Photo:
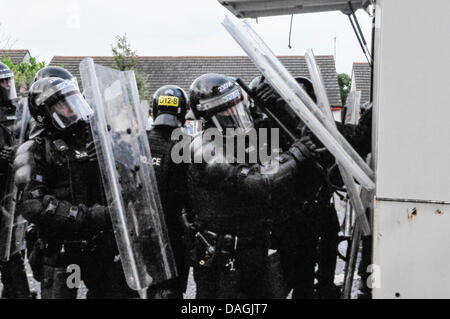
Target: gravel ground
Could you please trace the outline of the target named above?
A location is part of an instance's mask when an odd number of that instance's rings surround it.
[[[193,275],[191,270],[189,277],[187,291],[185,294],[185,299],[195,299],[196,290],[195,283],[193,279]],[[344,277],[344,271],[345,265],[342,261],[338,259],[336,271],[335,283],[339,285],[343,283]],[[33,279],[28,263],[27,264],[27,272],[31,290],[38,293],[38,298],[40,298],[40,284]],[[336,205],[338,211],[339,219],[342,220],[343,218],[344,207],[342,202],[338,201]],[[78,296],[79,299],[86,299],[86,288],[83,286],[79,289]],[[357,287],[359,283],[359,277],[355,273],[355,279],[353,292],[352,297],[355,298],[357,291]],[[3,289],[2,285],[0,282],[0,291]],[[341,250],[345,250],[345,247],[340,247]],[[289,295],[288,299],[292,298]]]

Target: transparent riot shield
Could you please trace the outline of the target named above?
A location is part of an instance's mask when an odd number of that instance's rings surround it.
[[[329,120],[330,124],[337,128],[334,117],[332,113],[327,94],[319,66],[316,61],[312,50],[311,49],[306,52],[305,56],[311,78],[317,98],[317,105]],[[338,166],[347,191],[353,206],[357,215],[357,219],[365,236],[369,236],[371,233],[371,228],[360,197],[360,190],[358,186],[350,173],[338,161]]]
[[[18,211],[16,211],[16,203],[18,192],[14,182],[14,172],[12,166],[7,177],[7,186],[4,198],[0,202],[1,215],[0,220],[0,261],[9,261],[10,256],[26,248],[25,239],[25,234],[27,225],[26,221]],[[18,102],[16,113],[16,121],[12,127],[13,141],[14,146],[19,146],[25,142],[28,125],[31,118],[28,107],[27,98],[23,98],[19,104]]]
[[[361,91],[351,91],[348,96],[347,99],[345,107],[346,111],[345,116],[345,124],[357,125],[360,119],[361,109],[361,104],[360,106],[361,98]]]
[[[226,17],[222,24],[227,30],[249,56],[261,72],[274,88],[293,110],[325,146],[359,183],[368,189],[374,189],[375,185],[373,179],[374,175],[373,171],[365,162],[340,133],[329,121],[325,115],[320,111],[314,102],[300,86],[258,35],[246,21],[238,22],[233,21],[230,17]]]
[[[143,298],[147,287],[171,279],[177,275],[173,254],[169,242],[167,230],[157,188],[150,150],[140,107],[139,97],[134,72],[130,71],[124,72],[95,64],[92,58],[81,61],[80,70],[83,83],[85,98],[94,110],[94,115],[91,120],[91,125],[107,200],[125,276],[129,287],[140,292]]]

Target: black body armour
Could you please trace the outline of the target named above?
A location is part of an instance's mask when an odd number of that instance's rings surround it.
[[[172,149],[176,142],[171,140],[171,135],[174,128],[167,126],[155,126],[152,131],[148,132],[149,142],[151,148],[152,160],[158,186],[159,193],[164,213],[166,224],[180,279],[180,288],[184,292],[187,279],[187,267],[185,264],[185,247],[183,237],[182,215],[183,211],[188,205],[188,194],[186,173],[182,165],[178,165],[173,162],[171,156]]]
[[[8,178],[7,177],[10,169],[10,165],[6,160],[0,159],[0,200],[1,198],[2,200],[5,195],[6,187]],[[0,149],[6,146],[11,146],[13,141],[12,138],[13,138],[11,133],[7,126],[1,123],[0,124]]]
[[[65,139],[49,135],[42,134],[35,138],[33,147],[30,151],[34,168],[30,181],[22,196],[21,201],[26,206],[28,200],[36,199],[42,201],[47,194],[60,201],[66,201],[72,205],[71,214],[75,215],[96,204],[105,205],[105,198],[98,163],[89,161],[88,154],[84,143],[67,143]],[[79,256],[84,248],[82,244],[88,237],[86,233],[72,232],[59,232],[47,227],[45,222],[38,225],[40,237],[45,246],[45,264],[53,266],[64,266],[68,263],[74,262],[73,255]],[[53,204],[49,204],[47,210]]]
[[[266,236],[261,230],[266,229],[266,223],[271,214],[278,214],[271,208],[283,202],[283,198],[289,198],[302,191],[296,188],[297,183],[302,177],[302,171],[301,166],[289,151],[279,156],[278,167],[272,174],[265,174],[260,164],[235,164],[227,163],[221,154],[217,154],[208,162],[189,165],[188,178],[192,204],[198,221],[207,229],[215,232],[236,235],[244,237]],[[201,136],[197,136],[191,145],[193,157],[197,158],[201,154],[211,154],[214,142],[206,142],[202,145]]]

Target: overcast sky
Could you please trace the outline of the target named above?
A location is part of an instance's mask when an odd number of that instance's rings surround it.
[[[124,1],[110,0],[41,0],[37,1],[23,0],[2,1],[0,13],[0,22],[2,26],[2,33],[10,36],[15,40],[14,49],[29,49],[32,55],[49,62],[54,55],[111,55],[110,45],[114,43],[116,35],[127,33],[130,42],[139,55],[158,56],[201,55],[244,55],[243,51],[234,41],[221,24],[224,16],[231,13],[219,4],[218,0],[172,0],[156,1],[128,0]],[[347,17],[339,12],[300,14],[294,16],[292,35],[292,49],[288,48],[290,16],[260,18],[257,25],[255,20],[251,20],[255,29],[277,55],[304,55],[307,48],[313,48],[316,55],[334,55],[334,38],[337,37],[337,71],[351,73],[352,62],[366,62]],[[360,9],[357,14],[366,37],[370,40],[371,30],[371,18]]]

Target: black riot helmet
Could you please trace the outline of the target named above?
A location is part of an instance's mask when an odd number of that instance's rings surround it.
[[[313,83],[308,78],[304,77],[295,77],[295,79],[303,89],[311,98],[316,104],[317,102],[317,98],[314,89]]]
[[[72,81],[78,88],[78,83],[77,78],[72,75],[69,71],[61,67],[55,66],[47,66],[36,73],[33,83],[41,79],[53,77],[60,78],[66,80]]]
[[[9,108],[13,107],[13,102],[17,99],[17,95],[14,78],[14,74],[6,64],[0,62],[0,108]]]
[[[276,119],[293,132],[296,131],[301,134],[305,124],[290,107],[283,107],[287,103],[280,98],[279,94],[263,76],[259,76],[252,80],[249,86],[250,89],[255,95],[266,91],[269,87],[268,93],[263,93],[270,102],[264,101],[257,101],[261,103],[267,103],[267,105],[262,105],[266,110],[271,112]],[[310,97],[313,101],[317,103],[313,85],[309,79],[304,77],[296,77],[295,80]],[[258,109],[258,103],[255,108]],[[274,121],[273,125],[277,125]]]
[[[59,78],[51,77],[38,80],[30,87],[28,99],[30,112],[33,118],[36,120],[37,124],[53,131],[65,131],[82,121],[87,122],[89,117],[94,113],[79,91],[78,87],[71,81],[65,80]]]
[[[153,126],[164,125],[174,127],[181,127],[184,123],[188,105],[188,97],[185,91],[180,87],[173,85],[167,85],[160,88],[154,93],[152,101],[152,108],[154,120]]]
[[[248,97],[245,91],[239,85],[235,79],[219,74],[210,73],[201,76],[194,81],[190,88],[190,105],[194,114],[197,119],[203,118],[206,122],[208,126],[215,125],[224,135],[227,128],[237,129],[244,133],[253,128],[253,120],[250,114]]]

